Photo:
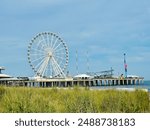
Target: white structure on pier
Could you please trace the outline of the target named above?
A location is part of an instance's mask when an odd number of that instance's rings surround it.
[[[74,79],[92,79],[93,77],[89,75],[85,74],[79,74],[75,76],[74,75]]]
[[[5,69],[4,67],[0,67],[0,78],[8,78],[12,77],[6,74],[2,74],[2,70],[6,70]]]

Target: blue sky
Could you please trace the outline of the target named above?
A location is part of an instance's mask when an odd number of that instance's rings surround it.
[[[82,74],[87,71],[86,60],[86,52],[89,51],[89,57],[90,71],[98,71],[110,69],[112,66],[116,75],[124,73],[123,54],[127,53],[128,74],[133,74],[143,76],[147,79],[150,79],[150,70],[149,68],[150,62],[150,1],[148,0],[75,0],[74,1],[68,0],[24,0],[24,2],[19,0],[1,0],[0,9],[0,66],[5,66],[7,70],[5,72],[8,74],[15,76],[32,76],[34,75],[27,61],[27,47],[30,41],[37,33],[45,31],[55,32],[62,37],[67,44],[69,49],[69,64],[68,69],[71,74],[76,74],[75,57],[76,50],[78,50],[79,62],[79,70]]]

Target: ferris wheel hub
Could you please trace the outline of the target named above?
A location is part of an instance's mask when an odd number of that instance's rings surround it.
[[[53,54],[52,54],[51,50],[50,52],[47,53],[49,54],[47,54],[49,58],[51,58]]]

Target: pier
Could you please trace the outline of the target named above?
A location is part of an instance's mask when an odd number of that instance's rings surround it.
[[[65,78],[47,79],[42,78],[31,80],[30,80],[27,78],[21,78],[15,79],[11,78],[5,79],[6,78],[0,79],[0,85],[13,86],[18,86],[35,87],[66,87],[81,86],[86,87],[103,86],[116,86],[125,85],[123,86],[130,85],[142,85],[144,83],[144,79],[143,77],[140,77],[136,78],[126,78],[122,79],[118,78],[99,78],[85,79],[81,79]]]

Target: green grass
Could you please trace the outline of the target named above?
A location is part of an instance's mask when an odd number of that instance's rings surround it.
[[[0,112],[13,113],[40,113],[47,113],[45,112],[51,113],[55,112],[60,113],[88,113],[86,112],[93,113],[99,113],[103,112],[103,113],[107,112],[114,113],[133,113],[150,112],[150,106],[149,95],[148,93],[143,91],[137,90],[133,92],[122,91],[110,90],[105,90],[101,91],[97,90],[91,90],[83,88],[77,87],[73,87],[75,88],[71,89],[43,88],[37,88],[17,87],[0,87]]]

